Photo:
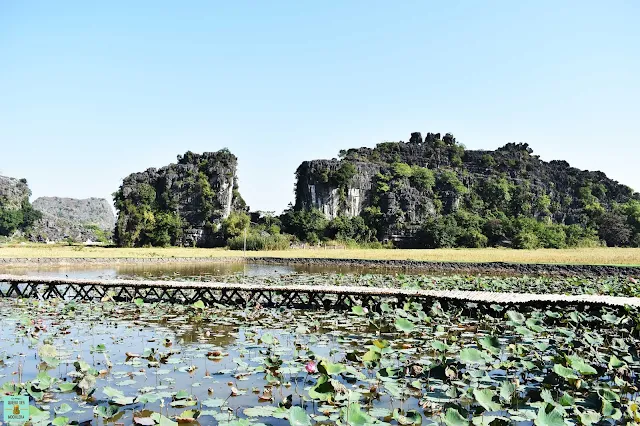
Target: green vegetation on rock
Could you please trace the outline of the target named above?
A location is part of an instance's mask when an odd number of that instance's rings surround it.
[[[43,216],[39,211],[35,210],[29,201],[29,197],[31,194],[25,179],[16,179],[0,176],[0,236],[11,236],[17,231],[26,231]]]
[[[640,195],[628,187],[610,179],[602,173],[579,170],[562,161],[542,162],[525,143],[510,143],[494,151],[465,150],[451,134],[444,135],[428,133],[424,140],[420,133],[413,133],[409,142],[383,142],[374,147],[344,150],[340,152],[340,160],[316,160],[303,162],[297,170],[296,203],[283,217],[286,231],[303,241],[314,242],[324,239],[350,240],[358,242],[393,241],[396,246],[423,248],[504,246],[523,249],[606,246],[640,246]]]
[[[221,229],[223,222],[232,212],[246,210],[246,204],[239,194],[236,173],[237,158],[230,152],[224,149],[217,152],[198,154],[188,152],[183,156],[178,156],[178,162],[159,169],[150,169],[141,173],[135,173],[125,178],[120,188],[114,195],[115,205],[118,212],[115,234],[115,240],[118,245],[127,247],[180,245],[209,247],[223,245],[224,241]]]
[[[114,238],[117,244],[125,247],[178,245],[257,250],[286,248],[293,242],[316,244],[334,240],[349,246],[380,247],[384,245],[405,248],[507,247],[522,249],[611,246],[640,246],[640,194],[600,173],[579,170],[562,161],[543,162],[526,143],[509,143],[494,151],[466,150],[453,136],[428,133],[424,138],[417,132],[411,134],[409,142],[382,142],[375,147],[344,150],[339,153],[340,159],[305,161],[296,170],[295,202],[281,216],[252,214],[239,194],[236,173],[236,158],[226,149],[214,153],[196,154],[188,152],[175,164],[130,175],[114,195],[118,216]],[[17,218],[9,216],[4,221],[13,225]]]

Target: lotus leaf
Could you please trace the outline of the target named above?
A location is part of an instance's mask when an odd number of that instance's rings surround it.
[[[347,425],[352,426],[367,426],[375,424],[376,420],[372,417],[363,411],[358,403],[351,403],[348,407],[341,409],[341,418]]]
[[[525,316],[522,314],[518,312],[514,311],[508,311],[506,314],[510,321],[511,321],[517,324],[523,324],[526,320]]]
[[[151,418],[160,426],[178,426],[178,422],[175,422],[166,417],[159,413],[152,413]]]
[[[593,375],[597,374],[597,370],[591,366],[587,364],[584,359],[575,355],[567,356],[568,361],[572,368],[584,375]]]
[[[471,423],[455,408],[451,407],[446,410],[443,419],[444,423],[448,426],[467,426]]]
[[[554,364],[553,369],[554,371],[557,375],[566,379],[578,379],[578,377],[575,373],[573,369],[564,366],[560,364]]]
[[[505,381],[501,383],[500,388],[500,397],[505,403],[510,404],[514,394],[515,394],[516,390],[516,385],[510,382]]]
[[[355,305],[357,306],[352,306],[352,312],[356,315],[360,316],[364,316],[365,314],[364,308],[361,306]]]
[[[395,325],[398,330],[403,332],[406,333],[410,333],[415,329],[415,325],[410,321],[404,318],[397,318],[395,322]]]
[[[473,391],[473,395],[478,403],[487,411],[491,411],[491,412],[500,410],[502,408],[500,404],[492,400],[496,397],[496,393],[492,390],[488,389],[482,389],[474,388]]]
[[[539,410],[536,418],[534,422],[536,426],[565,426],[564,415],[565,417],[565,411],[561,407],[546,403],[541,406]]]
[[[473,348],[465,348],[460,351],[460,360],[465,363],[470,364],[476,364],[485,363],[485,359],[481,351],[477,349]]]
[[[477,340],[482,347],[482,348],[488,351],[494,355],[499,355],[501,346],[499,341],[496,337],[492,336],[485,336]]]
[[[417,411],[413,410],[408,411],[406,414],[402,414],[400,410],[396,409],[393,413],[393,418],[401,425],[422,425],[422,417]]]
[[[331,375],[336,375],[344,373],[346,369],[345,365],[338,363],[333,363],[326,360],[322,360],[318,365],[318,371],[324,374]]]
[[[289,409],[288,417],[290,426],[311,426],[311,419],[304,409],[298,406],[294,406]]]

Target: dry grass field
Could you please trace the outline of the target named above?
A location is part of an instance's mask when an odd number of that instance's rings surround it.
[[[562,264],[640,265],[640,249],[632,248],[599,248],[520,250],[487,248],[483,249],[394,250],[386,249],[294,249],[283,251],[255,252],[247,252],[247,256],[254,257],[321,258],[356,259],[409,260],[434,261],[479,262],[541,263]],[[202,258],[243,258],[243,252],[224,249],[170,248],[115,248],[31,244],[27,245],[0,245],[0,258],[174,258],[195,257]]]

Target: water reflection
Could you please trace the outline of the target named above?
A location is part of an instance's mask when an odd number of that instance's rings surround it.
[[[324,266],[312,265],[269,265],[250,263],[234,263],[212,262],[210,263],[178,263],[156,264],[125,264],[109,266],[99,265],[41,266],[9,269],[3,272],[12,274],[85,279],[129,279],[137,277],[153,278],[182,277],[222,277],[232,275],[244,275],[248,277],[262,277],[286,275],[296,273],[324,274],[331,273],[347,274],[386,273],[420,274],[417,272],[366,268],[366,267]]]

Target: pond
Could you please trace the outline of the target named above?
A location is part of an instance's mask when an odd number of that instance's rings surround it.
[[[163,278],[198,277],[210,279],[235,275],[241,275],[249,277],[264,277],[302,273],[307,274],[328,274],[332,273],[347,274],[388,273],[393,274],[397,271],[389,270],[331,265],[326,266],[312,265],[269,265],[253,263],[229,262],[206,262],[181,263],[135,264],[116,264],[112,266],[98,265],[45,266],[17,267],[5,268],[4,273],[24,275],[30,275],[92,279],[139,278]],[[421,274],[419,271],[409,271],[405,273],[413,275]]]
[[[395,309],[383,304],[381,314],[354,307],[351,312],[222,307],[206,308],[198,303],[188,306],[164,304],[114,303],[107,298],[100,302],[0,299],[0,392],[9,395],[24,394],[30,397],[32,425],[115,424],[287,425],[336,424],[354,425],[395,424],[498,425],[503,424],[544,425],[608,423],[640,420],[637,402],[639,362],[638,314],[637,310],[587,309],[579,311],[557,308],[511,310],[504,307],[470,305],[446,312],[436,301],[428,310],[412,303]]]

